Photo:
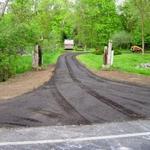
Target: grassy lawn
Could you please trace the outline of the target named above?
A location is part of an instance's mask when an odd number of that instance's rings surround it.
[[[23,73],[27,71],[30,71],[32,68],[32,56],[30,55],[26,56],[18,56],[15,60],[14,65],[15,71],[18,75],[18,73]],[[50,64],[55,64],[58,58],[62,53],[62,51],[58,51],[54,52],[45,52],[43,55],[43,65],[46,66]]]
[[[131,54],[133,53],[129,54],[116,55],[114,59],[114,63],[112,68],[110,69],[118,70],[126,72],[135,73],[137,74],[150,75],[150,69],[138,68],[137,66],[142,63],[150,63],[150,54],[140,55],[142,54]],[[78,56],[78,59],[89,68],[93,70],[100,70],[102,65],[103,59],[103,57],[98,55],[90,54],[86,54]]]
[[[100,69],[102,65],[103,62],[102,57],[102,56],[91,54],[87,53],[89,54],[84,54],[77,56],[78,60],[89,68],[93,70],[97,70],[96,71]]]

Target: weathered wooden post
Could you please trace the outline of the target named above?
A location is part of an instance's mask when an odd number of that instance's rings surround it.
[[[113,41],[109,40],[108,47],[108,54],[107,65],[110,66],[111,66],[112,53],[112,42]]]
[[[106,45],[104,48],[103,60],[105,67],[107,65],[107,61],[108,51],[108,47]]]
[[[38,70],[39,64],[39,50],[38,52],[39,46],[37,42],[36,44],[33,52],[32,63],[32,67],[33,69]]]
[[[38,45],[38,66],[41,67],[42,67],[42,49],[40,45]]]
[[[108,46],[106,46],[104,47],[104,51],[103,60],[104,58],[103,68],[108,68],[112,66],[113,65],[114,51],[112,49],[112,42],[110,39],[109,42]]]
[[[111,67],[113,65],[114,61],[114,50],[112,48],[111,55]]]
[[[42,50],[41,46],[37,43],[36,43],[33,53],[32,63],[32,67],[34,70],[38,70],[41,69],[42,65]]]

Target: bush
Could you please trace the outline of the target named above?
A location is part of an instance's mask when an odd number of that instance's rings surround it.
[[[102,49],[96,49],[93,53],[93,54],[98,55],[102,55],[104,53]]]
[[[119,50],[118,49],[114,50],[114,55],[121,55],[123,53]]]
[[[11,58],[12,60],[11,55],[9,58],[8,54],[0,52],[0,82],[3,81],[5,81],[13,75],[14,75],[14,71],[15,72],[13,68],[13,64],[11,62]]]

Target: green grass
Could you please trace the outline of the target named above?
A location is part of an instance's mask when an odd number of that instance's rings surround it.
[[[58,58],[62,53],[62,51],[58,51],[54,52],[48,52],[43,55],[43,64],[46,65],[52,64],[56,64]]]
[[[84,54],[77,56],[77,57],[81,63],[82,63],[88,67],[89,68],[93,70],[97,70],[96,71],[100,69],[102,65],[102,56],[93,54]]]
[[[27,71],[33,70],[32,69],[32,56],[30,55],[28,56],[17,56],[14,62],[13,61],[14,65],[14,66],[16,74],[23,73]],[[62,51],[56,51],[54,52],[45,52],[43,55],[43,66],[46,67],[50,64],[54,64],[56,63],[58,58],[62,53]]]
[[[150,75],[150,69],[138,68],[137,66],[142,63],[150,63],[150,54],[140,55],[142,54],[131,54],[133,53],[129,54],[116,55],[114,59],[114,63],[112,68],[111,69],[115,70],[119,70],[121,71],[133,73],[146,75]],[[78,56],[78,59],[89,68],[96,71],[100,70],[102,65],[103,59],[103,57],[101,56],[96,55],[92,54],[86,54]]]
[[[140,55],[142,54],[122,54],[124,55],[116,56],[115,56],[113,68],[119,70],[127,72],[141,74],[146,75],[150,75],[150,69],[140,68],[136,66],[140,65],[142,63],[150,63],[150,54]]]
[[[15,73],[17,74],[22,73],[23,73],[32,69],[32,56],[17,56],[14,62]]]

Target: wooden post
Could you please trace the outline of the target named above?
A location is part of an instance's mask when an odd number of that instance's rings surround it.
[[[111,61],[112,49],[112,42],[113,41],[109,40],[108,49],[108,54],[107,65],[111,66]]]
[[[41,67],[42,65],[42,49],[40,45],[38,45],[38,66]]]
[[[36,45],[33,52],[32,64],[32,68],[36,70],[38,70],[39,64],[39,53],[38,48],[39,50],[39,45],[37,43]]]
[[[107,61],[108,51],[108,47],[106,45],[104,48],[104,53],[103,57],[104,65],[107,65]]]
[[[113,65],[114,59],[114,50],[112,50],[111,53],[111,67]]]
[[[104,63],[103,64],[103,68],[107,68],[108,69],[112,64],[113,66],[114,55],[114,51],[112,49],[112,41],[110,40],[107,48],[107,46],[104,47],[104,52],[103,59]]]

